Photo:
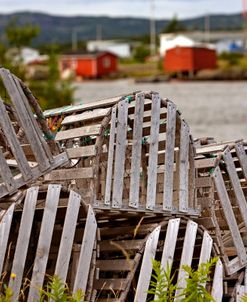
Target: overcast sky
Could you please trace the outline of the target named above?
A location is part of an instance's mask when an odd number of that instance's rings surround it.
[[[180,18],[192,17],[208,13],[212,14],[219,13],[234,13],[242,11],[242,0],[37,0],[0,0],[0,13],[6,13],[27,10],[32,11],[47,12],[52,14],[67,15],[97,15],[120,16],[125,16],[150,17],[150,2],[155,1],[155,16],[158,18],[172,18],[175,14]]]

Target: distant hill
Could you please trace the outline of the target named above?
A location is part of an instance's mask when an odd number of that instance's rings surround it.
[[[145,35],[149,33],[149,20],[142,18],[124,18],[97,16],[98,17],[82,16],[76,16],[70,17],[58,16],[40,13],[18,12],[19,13],[7,14],[0,14],[0,38],[2,35],[5,27],[12,18],[18,18],[20,23],[30,23],[39,25],[41,29],[41,33],[38,38],[34,41],[34,44],[38,45],[46,43],[70,43],[73,29],[77,28],[78,38],[82,40],[95,39],[97,25],[101,25],[102,31],[102,35],[104,39],[118,38],[137,37]],[[214,31],[219,30],[236,30],[242,27],[242,14],[222,15],[210,15],[210,29]],[[195,18],[181,20],[181,23],[189,30],[197,29],[202,31],[204,27],[204,16]],[[170,20],[156,20],[157,32],[161,32]]]

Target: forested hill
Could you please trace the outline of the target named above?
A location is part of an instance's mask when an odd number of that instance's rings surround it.
[[[77,28],[78,38],[82,40],[95,39],[96,35],[96,28],[100,26],[102,30],[102,35],[104,39],[115,38],[137,37],[145,35],[149,33],[149,20],[141,18],[116,18],[101,16],[94,17],[86,16],[78,16],[70,17],[58,16],[40,13],[20,12],[19,13],[9,14],[0,14],[0,35],[2,36],[5,27],[12,18],[17,18],[20,23],[27,23],[27,22],[38,25],[41,29],[41,33],[37,39],[33,42],[36,44],[53,43],[67,43],[71,41],[72,31]],[[242,14],[225,15],[210,15],[210,30],[236,30],[242,27]],[[189,30],[196,29],[204,29],[205,19],[202,15],[202,17],[180,20],[183,25]],[[157,31],[161,32],[170,20],[157,20]]]

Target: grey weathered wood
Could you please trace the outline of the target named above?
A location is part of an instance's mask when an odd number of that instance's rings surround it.
[[[27,190],[24,205],[19,231],[13,262],[12,269],[11,271],[16,275],[15,279],[10,279],[9,284],[10,287],[13,291],[13,300],[17,302],[22,282],[23,275],[25,264],[29,243],[30,237],[33,221],[38,193],[38,187],[32,187]]]
[[[241,264],[243,265],[243,264],[247,263],[247,256],[246,254],[244,245],[239,231],[237,222],[235,218],[231,203],[228,195],[222,175],[219,167],[215,167],[217,168],[214,171],[213,176],[217,191],[221,204],[227,223],[232,236],[233,242],[236,248],[237,253]]]
[[[168,102],[167,105],[167,118],[166,143],[165,164],[164,186],[163,205],[163,209],[166,210],[172,210],[173,194],[173,181],[174,157],[175,140],[176,120],[176,107],[172,102]]]
[[[0,224],[0,276],[2,273],[3,265],[6,252],[7,246],[10,230],[13,214],[15,206],[14,202],[8,209],[2,218]]]
[[[42,287],[45,275],[46,269],[52,237],[59,198],[61,189],[61,185],[49,185],[47,194],[45,207],[41,226],[37,248],[34,264],[30,287],[28,298],[28,302],[34,302],[38,301],[39,293],[39,289]]]
[[[180,149],[179,168],[179,211],[183,212],[187,212],[188,210],[188,200],[189,194],[188,190],[189,180],[189,134],[189,128],[186,122],[182,120],[181,125]]]
[[[245,291],[247,294],[247,268],[245,268],[245,272],[244,281]]]
[[[208,262],[210,258],[212,249],[213,241],[211,237],[207,231],[204,231],[202,245],[200,255],[199,264]]]
[[[84,127],[75,128],[61,131],[56,134],[55,140],[58,141],[76,138],[81,137],[89,136],[94,135],[99,135],[99,133],[101,126],[100,124],[95,124],[97,125],[82,126]]]
[[[11,192],[15,190],[16,186],[15,181],[10,169],[4,156],[1,149],[0,150],[0,175],[9,192]]]
[[[59,250],[56,265],[55,271],[55,275],[60,277],[61,281],[65,282],[67,276],[69,264],[72,248],[77,222],[78,215],[80,206],[81,196],[73,191],[70,192],[68,205],[62,234]]]
[[[68,162],[68,160],[67,156],[65,152],[62,153],[54,157],[54,163],[52,163],[49,169],[50,170],[55,169],[60,166]],[[43,175],[44,173],[41,171],[40,170],[38,166],[37,166],[33,168],[32,169],[32,180],[36,179]],[[16,187],[19,188],[22,186],[26,185],[28,182],[29,181],[25,181],[22,176],[18,175],[19,176],[15,177]],[[9,194],[9,192],[5,186],[4,184],[0,184],[0,198],[8,194]]]
[[[121,208],[122,202],[122,198],[124,178],[125,155],[126,149],[126,136],[127,128],[128,106],[128,100],[124,99],[118,103],[118,115],[117,128],[116,145],[115,160],[114,175],[113,186],[112,203],[112,207],[117,208]]]
[[[165,270],[167,269],[167,265],[170,266],[172,265],[173,261],[174,254],[177,241],[177,237],[179,229],[180,222],[180,218],[176,218],[178,219],[170,219],[168,224],[163,251],[162,255],[161,264],[162,268]]]
[[[180,218],[175,218],[177,219],[170,219],[168,225],[164,244],[161,261],[161,266],[165,272],[167,269],[172,267],[175,250],[177,241],[177,237],[179,229],[180,222]],[[154,301],[158,298],[156,295]]]
[[[59,169],[49,172],[51,173],[46,174],[44,178],[46,182],[47,181],[58,181],[75,179],[92,178],[93,176],[93,168],[91,167],[87,167],[83,168],[79,168],[63,169]]]
[[[222,302],[223,294],[223,266],[221,261],[220,258],[217,262],[214,274],[212,289],[211,293],[216,302]]]
[[[12,77],[13,81],[15,84],[21,98],[24,106],[32,124],[33,130],[35,133],[37,137],[39,142],[40,142],[40,146],[44,152],[50,163],[53,163],[54,161],[51,151],[48,145],[45,140],[44,135],[39,126],[36,120],[32,111],[28,100],[26,96],[20,83],[20,81],[15,75],[11,74],[8,75],[11,77]]]
[[[93,119],[98,119],[101,117],[102,117],[106,116],[110,109],[111,108],[98,108],[100,109],[95,109],[90,111],[86,111],[82,113],[65,117],[63,121],[62,120],[62,125],[69,125],[75,123],[82,122]]]
[[[138,281],[135,295],[134,302],[142,302],[146,301],[147,295],[147,291],[149,287],[151,277],[152,269],[152,261],[155,257],[161,227],[159,225],[149,236],[148,240],[147,240],[144,253],[141,267]]]
[[[245,151],[244,146],[242,142],[238,142],[237,144],[236,142],[235,148],[237,155],[239,159],[240,164],[245,178],[247,181],[247,156]]]
[[[144,105],[145,97],[144,93],[138,93],[136,96],[135,117],[134,119],[133,142],[132,151],[131,166],[130,185],[129,206],[136,208],[138,208],[139,198],[139,192],[141,164],[141,156],[142,140],[142,136],[143,128],[142,130],[143,121]]]
[[[159,135],[160,117],[160,98],[158,94],[153,94],[152,97],[152,108],[151,125],[150,144],[149,151],[148,174],[147,193],[146,208],[150,210],[153,210],[155,206],[156,196],[157,171],[158,155],[158,139]]]
[[[241,186],[240,181],[237,174],[233,159],[229,148],[227,148],[223,153],[223,157],[226,164],[226,166],[228,173],[236,198],[237,203],[239,207],[240,211],[242,215],[242,218],[246,227],[247,227],[247,202],[243,192],[243,190]]]
[[[115,145],[114,147],[115,142],[116,122],[116,107],[113,107],[112,111],[111,120],[110,136],[109,141],[109,149],[108,153],[107,170],[106,177],[105,196],[104,203],[106,204],[110,204],[111,197],[112,181],[113,161],[114,157],[114,153]]]
[[[238,284],[236,288],[236,302],[243,302],[243,298],[245,294],[245,289],[244,285],[242,285]]]
[[[4,106],[3,102],[0,97],[0,117],[1,115],[0,121],[0,125],[3,130],[9,145],[10,145],[11,150],[15,158],[18,163],[18,166],[21,172],[24,179],[24,180],[28,180],[31,179],[32,175],[31,169],[28,164],[27,160],[18,140],[13,127]]]
[[[96,152],[95,145],[90,145],[86,146],[82,146],[80,147],[70,148],[66,149],[67,154],[70,159],[75,159],[84,157],[88,157],[95,156],[96,154]],[[103,152],[107,151],[104,149],[107,149],[103,147]]]
[[[43,171],[48,168],[50,164],[48,160],[47,155],[44,151],[40,138],[39,134],[35,126],[35,122],[30,116],[24,103],[24,99],[23,99],[21,94],[16,85],[13,78],[8,70],[2,68],[0,70],[0,74],[3,80],[3,82],[8,92],[18,115],[19,120],[23,129],[24,129],[26,138],[29,142],[36,159],[39,164],[41,170]]]
[[[194,249],[198,225],[194,222],[190,220],[189,220],[187,224],[185,236],[183,246],[182,254],[181,258],[179,271],[178,276],[178,288],[176,291],[176,296],[180,294],[185,287],[186,285],[186,279],[187,273],[183,270],[182,266],[185,265],[191,266]],[[178,301],[177,298],[176,301]]]
[[[96,235],[97,228],[97,224],[93,210],[91,206],[89,205],[86,223],[82,242],[79,260],[78,267],[73,288],[73,292],[78,291],[76,290],[81,289],[85,293],[86,289],[89,273],[91,261]]]

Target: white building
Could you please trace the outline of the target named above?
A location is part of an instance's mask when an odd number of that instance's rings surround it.
[[[124,42],[120,42],[112,40],[97,40],[93,41],[89,41],[87,44],[87,51],[91,52],[96,51],[108,51],[116,55],[121,58],[129,58],[131,55],[131,49],[130,44]]]
[[[160,56],[164,56],[167,50],[178,46],[183,47],[190,47],[195,46],[195,42],[191,39],[183,35],[172,34],[172,33],[170,34],[161,34],[160,37],[160,51],[159,49]]]

